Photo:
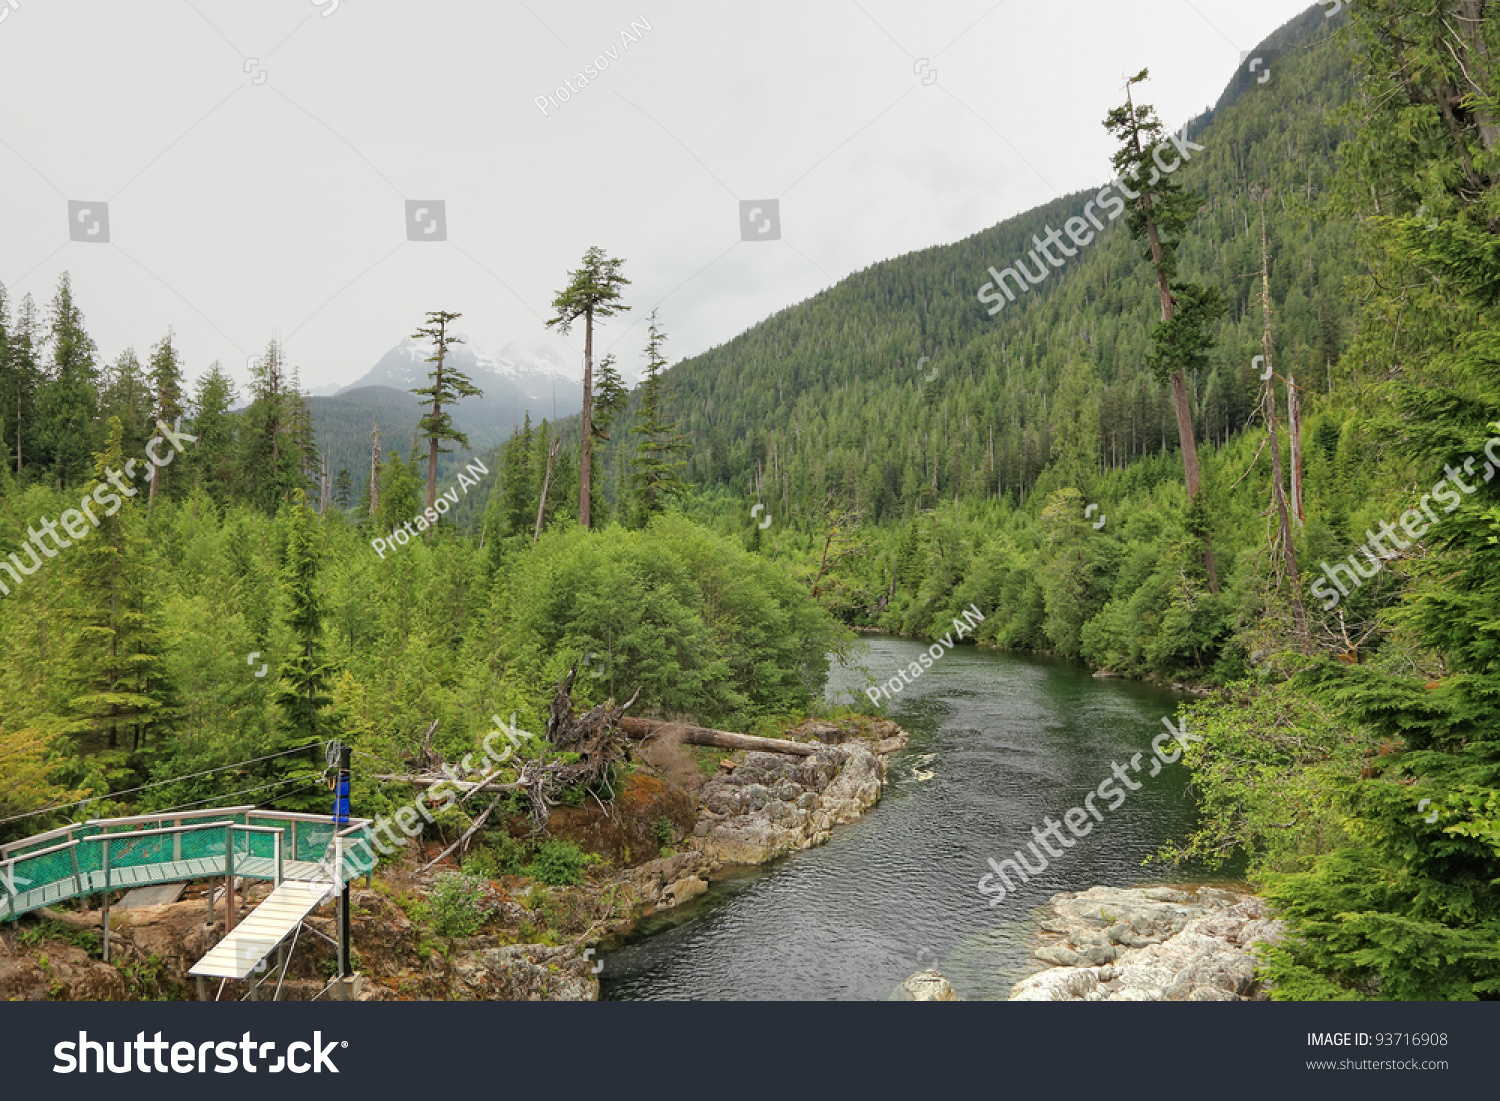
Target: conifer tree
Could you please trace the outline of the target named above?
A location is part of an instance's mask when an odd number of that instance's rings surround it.
[[[461,339],[450,334],[448,328],[461,314],[438,311],[427,313],[427,326],[412,334],[414,338],[426,337],[432,341],[433,353],[426,361],[435,365],[429,374],[429,386],[409,391],[431,403],[431,408],[418,422],[420,437],[428,441],[427,508],[433,508],[436,497],[438,456],[445,451],[443,443],[452,441],[467,451],[470,446],[467,436],[455,428],[450,408],[464,397],[483,397],[482,391],[473,385],[470,379],[447,362],[451,346],[463,343]]]
[[[353,505],[353,481],[350,472],[346,469],[341,469],[335,483],[333,497],[334,503],[342,510],[346,511]]]
[[[1205,368],[1212,339],[1210,328],[1226,310],[1222,293],[1215,287],[1177,281],[1177,250],[1181,236],[1196,218],[1201,202],[1155,164],[1154,153],[1166,130],[1151,106],[1133,103],[1133,86],[1148,79],[1148,69],[1127,80],[1127,104],[1111,111],[1104,122],[1107,130],[1123,143],[1111,160],[1120,181],[1130,181],[1134,194],[1121,183],[1128,200],[1127,224],[1132,236],[1146,241],[1145,256],[1152,266],[1160,304],[1161,322],[1153,332],[1149,363],[1159,380],[1170,384],[1188,494],[1197,504],[1202,483],[1187,375]],[[1195,524],[1202,529],[1204,564],[1211,591],[1218,592],[1217,570],[1205,520],[1199,515]]]
[[[422,510],[421,498],[422,490],[421,481],[416,467],[402,459],[399,452],[392,451],[388,455],[379,480],[379,504],[374,518],[376,531],[389,532],[413,522],[412,534],[418,534],[415,519]],[[424,518],[422,530],[426,530]]]
[[[154,599],[148,586],[151,574],[145,567],[145,541],[133,528],[138,512],[131,497],[138,493],[122,475],[125,464],[122,448],[123,428],[118,418],[110,419],[104,450],[95,456],[93,474],[98,483],[111,485],[111,492],[98,501],[95,513],[101,524],[68,552],[77,564],[76,597],[68,672],[71,688],[70,718],[65,727],[84,747],[116,749],[128,735],[135,750],[168,723],[172,714],[171,690],[163,669],[162,647],[155,624]],[[122,483],[130,492],[117,491]]]
[[[501,493],[501,514],[504,530],[511,535],[525,534],[531,530],[535,521],[537,492],[533,450],[535,434],[529,412],[525,416],[522,428],[511,436],[502,447],[501,458],[503,485]]]
[[[103,373],[104,388],[101,397],[101,416],[119,418],[123,427],[122,447],[123,453],[134,456],[143,454],[146,443],[154,434],[151,392],[145,373],[133,348],[126,348]]]
[[[46,383],[39,396],[39,431],[45,460],[51,464],[54,481],[59,487],[73,485],[83,480],[91,469],[98,402],[99,371],[95,359],[98,350],[85,329],[83,314],[74,299],[70,277],[64,272],[49,309],[47,342],[50,354]]]
[[[234,487],[237,416],[230,411],[239,395],[234,382],[216,360],[197,381],[191,401],[192,431],[197,441],[186,454],[178,457],[173,463],[183,463],[191,475],[194,485],[203,488],[215,501],[227,506]]]
[[[183,383],[182,365],[174,344],[174,335],[171,329],[153,349],[150,365],[150,380],[155,406],[155,419],[170,427],[175,425],[184,414],[182,389]],[[148,504],[153,504],[165,485],[169,475],[169,468],[152,465]]]
[[[640,388],[641,402],[638,421],[630,431],[639,438],[632,464],[631,485],[633,492],[633,524],[643,526],[655,515],[663,511],[669,501],[682,496],[687,491],[680,472],[686,467],[687,437],[679,431],[679,423],[666,417],[664,410],[665,386],[663,372],[668,364],[661,351],[667,338],[659,326],[657,312],[651,313],[646,358],[645,376]]]
[[[251,366],[250,405],[241,415],[238,470],[240,497],[273,516],[300,483],[302,459],[294,439],[293,407],[282,349],[278,340],[268,344],[265,354]]]
[[[623,516],[626,509],[626,498],[617,491],[623,483],[624,451],[609,435],[614,420],[628,407],[629,391],[617,369],[614,355],[610,354],[601,359],[597,369],[592,423],[593,433],[602,450],[595,463],[597,476],[592,479],[592,500],[591,516],[603,516],[607,507],[604,469],[611,456],[616,464],[616,503],[619,514]]]
[[[324,474],[324,457],[317,444],[316,433],[311,407],[300,385],[300,369],[294,367],[287,395],[287,432],[288,444],[293,456],[291,475],[294,487],[306,490],[312,486],[320,487]]]
[[[593,344],[595,321],[614,316],[631,308],[621,303],[621,289],[631,283],[621,274],[622,259],[608,257],[601,248],[594,246],[586,252],[580,268],[570,273],[570,282],[556,297],[553,304],[556,316],[547,322],[548,327],[555,327],[565,334],[569,333],[573,324],[581,318],[585,328],[584,371],[584,389],[581,424],[581,441],[578,466],[579,490],[578,518],[584,528],[591,528],[593,494],[594,384]]]
[[[9,300],[3,283],[0,283],[0,464],[9,469],[12,463],[14,436],[7,432],[10,427],[8,416],[9,397],[16,387],[10,361],[11,323]]]
[[[8,387],[0,396],[0,414],[9,427],[8,436],[14,452],[16,473],[21,473],[28,462],[34,463],[39,452],[38,435],[37,396],[43,381],[43,373],[40,359],[41,327],[35,302],[29,294],[23,297],[9,335],[7,350]]]
[[[1387,378],[1377,406],[1392,409],[1387,433],[1410,464],[1414,477],[1404,482],[1398,507],[1436,507],[1403,487],[1442,484],[1453,498],[1392,567],[1410,576],[1401,606],[1386,613],[1400,658],[1316,667],[1307,677],[1320,693],[1382,744],[1353,789],[1343,827],[1348,841],[1311,859],[1309,867],[1271,877],[1266,891],[1295,934],[1269,953],[1268,974],[1282,999],[1492,1000],[1500,996],[1500,480],[1488,469],[1500,434],[1500,247],[1493,212],[1500,207],[1500,176],[1494,171],[1495,107],[1500,89],[1489,61],[1500,42],[1500,21],[1477,0],[1387,0],[1351,8],[1354,31],[1367,62],[1358,118],[1339,181],[1339,212],[1360,216],[1371,269],[1360,324],[1366,335],[1350,353],[1354,378]],[[1336,457],[1340,439],[1320,426],[1315,447]]]
[[[293,489],[291,502],[282,508],[279,520],[286,533],[286,550],[281,585],[283,624],[292,641],[291,653],[281,662],[275,700],[281,721],[276,750],[309,748],[310,759],[316,758],[316,750],[335,734],[330,688],[335,670],[326,657],[323,623],[323,599],[320,589],[321,551],[316,520],[304,490]],[[270,771],[287,773],[288,765]]]

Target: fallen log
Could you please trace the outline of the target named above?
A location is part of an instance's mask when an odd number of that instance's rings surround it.
[[[816,751],[812,746],[780,739],[765,738],[681,724],[625,716],[619,720],[619,728],[633,740],[643,740],[664,732],[676,733],[688,744],[728,749],[770,752],[801,756],[811,756]]]

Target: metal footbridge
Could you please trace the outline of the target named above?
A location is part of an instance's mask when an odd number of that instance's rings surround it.
[[[191,971],[195,975],[242,979],[261,964],[319,903],[351,880],[369,874],[376,864],[369,821],[237,807],[85,821],[0,846],[0,923],[72,899],[101,896],[106,961],[109,949],[108,911],[112,892],[150,885],[221,878],[271,881],[278,889],[246,919],[246,929],[239,936],[234,929],[232,891],[226,892],[226,939]]]

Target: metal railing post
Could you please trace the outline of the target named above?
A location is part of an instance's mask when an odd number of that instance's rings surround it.
[[[275,872],[274,883],[277,888],[282,884],[283,876],[283,860],[282,831],[272,834],[274,850]]]
[[[110,950],[110,835],[106,832],[101,843],[102,851],[102,864],[104,881],[103,888],[102,927],[103,947],[103,962],[109,962]]]
[[[338,927],[339,933],[338,956],[338,975],[336,980],[339,984],[340,1000],[347,1000],[349,949],[349,896],[346,889],[340,892],[338,900]],[[345,885],[343,839],[341,835],[335,834],[334,842],[337,885],[342,889]]]
[[[225,823],[226,844],[225,865],[226,907],[226,936],[234,930],[234,904],[233,881],[234,854],[233,843],[233,821]]]

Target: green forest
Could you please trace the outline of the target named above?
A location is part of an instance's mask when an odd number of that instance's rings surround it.
[[[1202,805],[1199,828],[1159,854],[1160,863],[1239,861],[1295,933],[1262,960],[1277,1000],[1495,999],[1500,981],[1500,484],[1500,92],[1500,12],[1464,1],[1364,0],[1333,19],[1315,6],[1263,44],[1275,78],[1236,77],[1210,112],[1186,124],[1156,119],[1147,72],[1097,109],[1120,151],[1099,173],[1139,189],[1093,243],[994,315],[978,295],[988,279],[1084,212],[1094,191],[1067,196],[964,239],[874,265],[701,355],[670,363],[670,310],[652,314],[644,382],[627,392],[609,358],[593,363],[582,415],[523,426],[500,447],[465,465],[441,457],[469,446],[450,418],[468,391],[441,363],[445,329],[429,316],[434,381],[410,401],[419,439],[390,439],[362,458],[359,485],[324,467],[308,402],[279,345],[269,344],[242,396],[222,369],[185,364],[169,331],[103,362],[66,276],[46,303],[0,295],[0,840],[20,838],[77,818],[226,802],[326,810],[323,744],[338,738],[378,765],[356,774],[355,803],[373,815],[401,797],[379,781],[431,729],[450,760],[472,750],[500,715],[540,730],[559,682],[577,662],[581,706],[641,695],[636,713],[763,735],[821,714],[831,661],[857,653],[859,628],[932,639],[971,605],[984,613],[974,644],[1075,660],[1114,674],[1208,690],[1183,713],[1205,740],[1185,756]],[[634,308],[628,262],[593,248],[558,290],[555,326],[593,329]],[[1193,147],[1179,170],[1142,182],[1154,148]],[[152,463],[168,429],[184,443],[168,464]]]

